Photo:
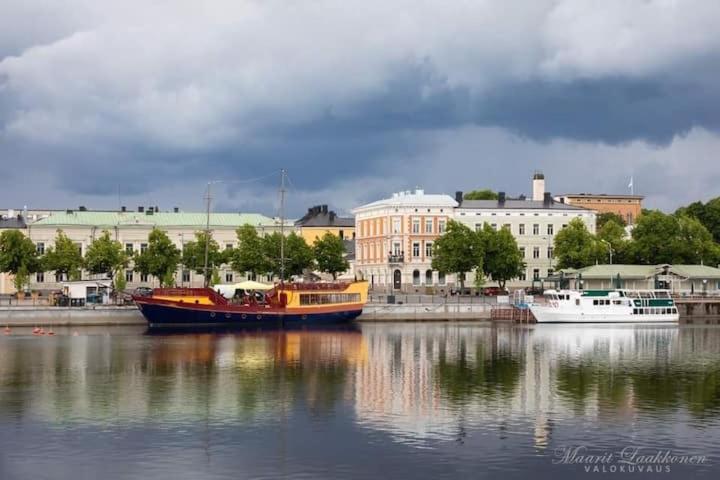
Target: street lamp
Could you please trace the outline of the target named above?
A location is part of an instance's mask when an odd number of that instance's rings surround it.
[[[181,287],[184,287],[184,273],[185,267],[182,261],[182,256],[184,253],[184,232],[181,232],[177,235],[180,237],[181,241],[181,264],[180,262],[181,268]]]
[[[608,246],[609,254],[609,260],[611,266],[613,263],[613,250],[611,244],[607,241],[603,239],[600,239],[601,242],[606,244]]]

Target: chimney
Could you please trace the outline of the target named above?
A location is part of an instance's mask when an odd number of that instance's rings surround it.
[[[498,203],[501,207],[502,206],[504,205],[506,200],[506,196],[505,192],[498,192]]]
[[[333,222],[336,216],[336,213],[334,211],[330,211],[329,214],[329,218],[330,222]]]
[[[137,209],[138,213],[143,213],[144,211],[144,207],[139,205]]]
[[[524,201],[527,199],[525,195],[523,194],[521,194],[518,198],[519,200]]]
[[[326,205],[322,205],[322,212],[323,214],[327,214],[328,212],[328,206]]]
[[[121,206],[121,212],[125,212],[127,211],[127,207],[125,206]]]
[[[174,213],[179,213],[179,207],[174,207],[173,210]]]
[[[456,191],[455,194],[455,199],[458,204],[462,203],[463,199],[463,192],[461,191]]]
[[[78,210],[81,211],[87,211],[87,208],[84,206],[79,206]]]
[[[544,207],[548,207],[552,205],[553,201],[552,197],[550,192],[545,192],[543,198],[543,203]]]
[[[544,174],[539,171],[535,171],[533,178],[533,195],[532,199],[535,201],[543,201],[545,192],[545,181]]]
[[[159,213],[159,206],[156,205],[154,208],[154,212],[157,213]]]

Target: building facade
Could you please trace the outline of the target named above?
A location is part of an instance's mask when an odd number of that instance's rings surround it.
[[[340,217],[333,211],[328,209],[328,205],[318,205],[310,208],[305,215],[295,222],[295,227],[299,235],[311,246],[316,239],[321,237],[328,233],[338,236],[343,240],[355,240],[355,222],[353,217]]]
[[[567,194],[561,195],[555,198],[556,201],[568,205],[580,207],[596,211],[598,213],[614,213],[622,217],[625,221],[627,225],[633,225],[641,213],[643,196],[637,195],[622,195],[581,193],[579,194]]]
[[[58,230],[62,230],[78,247],[83,256],[92,242],[107,230],[113,239],[119,241],[128,254],[142,252],[148,245],[148,237],[153,228],[161,228],[181,251],[186,243],[195,241],[195,233],[206,229],[207,216],[203,213],[157,212],[154,208],[137,212],[127,212],[65,211],[53,214],[26,226],[26,234],[35,244],[39,254],[43,254],[47,248],[53,246]],[[256,228],[261,236],[280,230],[280,225],[277,220],[257,214],[229,213],[211,213],[210,218],[210,228],[212,237],[222,249],[237,247],[236,231],[241,225],[249,224]],[[39,272],[31,276],[30,289],[47,290],[60,288],[63,279],[55,278],[54,272]],[[144,286],[155,287],[159,285],[158,279],[144,276],[132,270],[132,264],[125,272],[128,289]],[[203,276],[180,266],[176,274],[176,285],[181,286],[203,286]],[[219,272],[222,283],[231,283],[245,279],[244,272],[233,272],[229,266],[225,266]],[[287,234],[294,228],[290,225],[285,227]]]
[[[372,289],[382,291],[425,291],[429,288],[441,291],[450,285],[454,285],[454,277],[434,271],[431,266],[433,242],[444,233],[448,221],[453,218],[453,210],[458,204],[451,196],[443,194],[427,194],[422,190],[394,193],[392,197],[367,204],[354,209],[356,239],[355,262],[355,273],[357,277],[369,281]]]

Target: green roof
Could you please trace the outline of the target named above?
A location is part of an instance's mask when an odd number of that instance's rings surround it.
[[[164,212],[159,212],[151,214],[135,212],[106,212],[76,211],[71,213],[64,212],[54,213],[50,216],[34,223],[31,227],[44,226],[91,226],[100,227],[133,226],[182,227],[204,228],[207,221],[206,213]],[[210,213],[210,227],[237,227],[247,224],[258,227],[258,226],[271,227],[277,225],[275,220],[260,214],[250,213]]]
[[[682,277],[688,278],[711,279],[720,279],[720,269],[703,265],[666,265],[662,264],[656,265],[603,264],[589,266],[578,270],[568,269],[561,270],[567,277],[576,277],[581,274],[583,279],[607,279],[619,276],[624,279],[644,279],[653,277],[657,274],[661,274],[666,267],[669,273]]]

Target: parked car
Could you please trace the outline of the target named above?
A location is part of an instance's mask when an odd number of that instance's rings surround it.
[[[134,295],[139,296],[151,296],[153,292],[153,289],[148,287],[137,287],[133,292]]]
[[[503,288],[497,287],[485,287],[483,290],[483,295],[488,296],[508,295],[508,290]]]

